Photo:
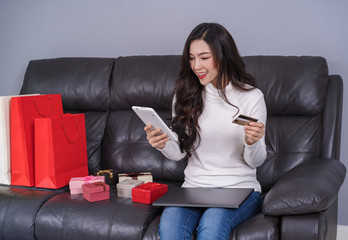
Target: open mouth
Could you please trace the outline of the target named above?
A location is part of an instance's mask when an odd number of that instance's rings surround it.
[[[205,76],[206,78],[207,72],[203,72],[205,73],[199,73],[195,74],[197,75],[199,79],[203,79]]]

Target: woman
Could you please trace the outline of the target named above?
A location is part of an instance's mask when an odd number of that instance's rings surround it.
[[[165,134],[160,134],[161,129],[151,130],[151,125],[147,125],[145,129],[149,143],[160,151],[168,158],[172,160],[179,160],[188,155],[188,164],[185,170],[185,180],[182,187],[254,188],[254,191],[238,209],[218,208],[200,208],[166,207],[163,212],[160,223],[159,232],[161,239],[191,239],[192,234],[197,234],[197,239],[228,239],[231,232],[237,225],[260,211],[262,202],[261,197],[261,188],[256,178],[256,168],[262,164],[266,157],[266,150],[264,136],[267,113],[263,95],[256,87],[254,79],[247,72],[232,37],[224,27],[215,23],[202,23],[195,28],[188,37],[183,52],[181,72],[175,86],[175,93],[173,103],[173,116],[172,125],[173,129],[178,135],[179,142],[170,141]],[[239,114],[247,115],[258,119],[258,122],[252,122],[244,126],[232,123]]]

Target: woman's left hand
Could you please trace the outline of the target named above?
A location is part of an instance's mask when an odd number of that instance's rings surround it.
[[[261,139],[264,136],[265,132],[265,127],[263,123],[259,122],[250,122],[249,124],[244,126],[245,138],[245,142],[249,145],[251,145],[255,143]]]

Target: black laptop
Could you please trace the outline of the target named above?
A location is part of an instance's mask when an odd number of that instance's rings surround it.
[[[153,206],[170,206],[193,207],[211,207],[234,208],[238,208],[244,201],[254,190],[251,188],[175,188],[170,190],[160,198],[153,202]]]

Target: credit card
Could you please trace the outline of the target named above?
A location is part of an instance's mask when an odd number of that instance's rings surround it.
[[[259,120],[255,118],[254,118],[244,115],[239,115],[233,122],[233,123],[238,124],[243,126],[249,124],[251,122],[256,122]]]

